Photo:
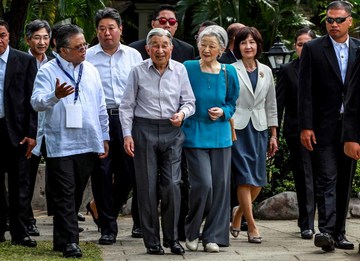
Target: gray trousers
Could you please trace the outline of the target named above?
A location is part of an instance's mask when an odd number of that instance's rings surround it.
[[[186,219],[185,228],[186,238],[191,241],[199,237],[201,225],[205,218],[205,222],[202,233],[202,241],[203,245],[210,243],[216,243],[220,246],[229,246],[230,191],[230,181],[231,147],[226,148],[214,149],[195,149],[185,148],[185,154],[187,159],[190,185],[189,208],[189,213]]]
[[[180,210],[181,193],[180,195],[181,167],[180,169],[182,146],[185,138],[181,128],[172,126],[170,120],[152,120],[140,118],[135,118],[132,133],[134,141],[135,149],[134,163],[137,189],[140,220],[144,243],[147,248],[160,245],[158,206],[158,196],[160,196],[161,202],[161,222],[164,241],[173,241],[178,239],[178,233],[177,228]]]

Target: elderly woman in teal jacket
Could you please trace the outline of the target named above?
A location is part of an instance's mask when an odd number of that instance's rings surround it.
[[[224,51],[228,41],[226,32],[222,27],[215,25],[208,27],[199,34],[198,45],[201,60],[188,61],[184,63],[196,98],[196,112],[184,122],[183,128],[186,138],[183,146],[188,164],[190,187],[189,212],[185,222],[186,246],[189,250],[196,251],[198,247],[200,228],[204,218],[205,222],[202,234],[202,243],[206,252],[219,252],[219,246],[229,246],[230,180],[231,154],[232,139],[229,120],[235,111],[236,101],[239,94],[239,84],[236,69],[231,65],[220,64],[217,60]]]

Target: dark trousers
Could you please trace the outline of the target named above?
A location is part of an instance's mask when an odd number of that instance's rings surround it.
[[[118,231],[116,220],[122,206],[126,203],[129,194],[135,183],[135,179],[133,158],[126,154],[123,147],[123,139],[121,123],[118,115],[109,114],[109,131],[110,136],[109,147],[109,156],[104,159],[98,160],[91,178],[92,180],[92,189],[99,217],[99,227],[100,225],[102,235],[111,234],[117,235]],[[133,217],[138,220],[137,204],[134,204]]]
[[[143,239],[146,247],[152,247],[160,245],[160,236],[159,232],[160,228],[158,212],[158,195],[160,196],[161,202],[161,221],[164,241],[172,241],[178,239],[177,229],[180,210],[181,155],[184,138],[181,128],[172,126],[169,120],[150,120],[139,118],[135,118],[132,132],[135,146],[135,154],[134,159],[136,180],[141,227],[143,235]]]
[[[25,154],[27,148],[27,144],[15,146],[11,144],[6,125],[5,120],[1,118],[0,123],[0,136],[2,140],[0,156],[0,206],[5,206],[7,203],[5,187],[5,172],[8,172],[8,186],[9,208],[10,233],[13,241],[21,241],[24,237],[29,236],[27,231],[28,209],[28,205],[25,203],[29,194],[30,180],[30,160],[26,159]],[[7,211],[0,211],[0,234],[4,234],[6,225]]]
[[[320,232],[325,232],[335,236],[341,234],[345,234],[345,226],[351,190],[351,186],[355,171],[356,162],[344,154],[342,141],[340,143],[342,121],[340,119],[336,130],[336,137],[332,143],[327,145],[315,145],[312,154],[312,161],[314,169],[316,191],[316,199],[317,199],[319,227]]]
[[[86,153],[71,156],[52,158],[47,158],[48,178],[47,183],[48,181],[51,188],[50,193],[54,206],[53,210],[54,214],[53,221],[53,242],[55,248],[63,247],[66,243],[79,243],[79,234],[77,216],[78,211],[77,207],[79,198],[79,191],[83,191],[92,172],[97,155],[93,153]]]
[[[41,156],[37,156],[33,154],[30,159],[30,178],[29,195],[28,195],[26,204],[28,205],[28,220],[27,225],[34,224],[36,224],[36,219],[34,218],[33,211],[31,204],[34,192],[39,163],[40,163]]]
[[[314,224],[315,208],[316,206],[315,201],[314,182],[314,178],[312,170],[311,154],[301,143],[299,137],[287,137],[286,140],[287,144],[290,154],[290,163],[293,174],[294,179],[299,211],[298,226],[300,229],[302,231],[310,229],[314,231]]]

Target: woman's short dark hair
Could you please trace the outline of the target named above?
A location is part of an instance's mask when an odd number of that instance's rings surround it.
[[[235,37],[234,48],[234,54],[237,59],[241,59],[242,57],[240,49],[240,43],[246,39],[249,35],[251,35],[255,41],[257,45],[257,52],[255,56],[256,59],[260,58],[263,48],[263,41],[260,33],[255,27],[251,27],[245,26],[239,30]]]
[[[316,37],[316,35],[309,27],[305,27],[301,29],[296,32],[294,39],[294,43],[296,43],[298,39],[298,37],[304,34],[310,35],[309,36],[313,39],[317,38]]]

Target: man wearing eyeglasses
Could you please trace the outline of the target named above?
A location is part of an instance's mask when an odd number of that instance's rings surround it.
[[[335,247],[343,249],[353,249],[355,245],[346,239],[345,232],[345,225],[352,182],[355,170],[355,162],[344,154],[343,145],[340,139],[341,135],[344,108],[343,99],[350,74],[350,70],[355,59],[357,47],[360,46],[360,41],[349,36],[348,31],[352,23],[351,11],[353,6],[345,1],[333,1],[327,6],[325,23],[328,34],[324,36],[311,41],[304,45],[300,62],[299,81],[299,111],[301,135],[300,135],[301,143],[310,151],[314,162],[315,188],[318,211],[318,225],[320,233],[316,234],[314,244],[326,251],[333,251]]]
[[[31,108],[30,99],[37,68],[36,67],[36,59],[28,54],[14,49],[9,46],[9,24],[0,18],[0,130],[1,144],[0,169],[0,243],[5,241],[5,233],[7,214],[3,207],[6,206],[5,179],[5,173],[8,173],[9,212],[11,243],[15,245],[19,245],[29,247],[34,247],[38,244],[29,235],[27,226],[28,218],[26,199],[30,185],[30,164],[31,152],[36,143],[37,117],[37,113]]]
[[[174,7],[170,5],[161,5],[154,11],[151,24],[152,28],[161,28],[169,31],[173,37],[175,35],[178,26],[178,22],[176,18],[176,11]],[[195,52],[193,46],[185,42],[178,39],[177,38],[173,38],[173,49],[172,54],[170,58],[181,63],[187,60],[193,60],[195,57]],[[140,52],[144,60],[149,58],[149,55],[145,48],[146,43],[146,39],[143,39],[132,43],[128,45],[134,48]]]
[[[26,42],[29,47],[28,53],[36,58],[37,64],[38,69],[47,62],[52,59],[45,54],[49,46],[51,31],[50,27],[47,21],[38,19],[31,22],[25,26],[25,36]],[[30,179],[30,184],[29,195],[27,198],[28,211],[29,219],[27,226],[28,226],[28,231],[31,236],[39,236],[40,234],[36,225],[36,220],[34,217],[32,208],[31,203],[33,195],[40,158],[41,154],[39,150],[38,153],[33,154],[31,158]],[[42,141],[43,135],[37,135],[37,142],[40,148]],[[38,128],[42,129],[41,125],[42,117],[41,113],[38,117]]]
[[[88,46],[85,40],[82,29],[72,24],[62,25],[58,31],[56,41],[57,57],[41,67],[36,76],[33,93],[31,99],[31,104],[35,110],[44,112],[43,133],[44,133],[47,156],[48,183],[51,188],[50,195],[53,200],[54,223],[53,246],[54,251],[62,251],[64,257],[82,257],[82,252],[78,245],[79,241],[79,234],[76,201],[78,197],[77,193],[82,193],[93,170],[96,158],[106,158],[108,154],[108,142],[109,138],[108,121],[108,115],[106,111],[105,98],[99,73],[93,65],[85,60],[86,50]]]

